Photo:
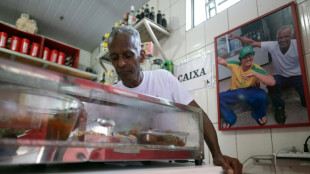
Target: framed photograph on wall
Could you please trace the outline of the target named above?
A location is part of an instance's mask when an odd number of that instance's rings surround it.
[[[281,127],[305,126],[310,125],[310,108],[309,93],[301,42],[295,2],[291,2],[268,13],[215,37],[215,48],[218,100],[218,108],[219,130],[253,129]]]

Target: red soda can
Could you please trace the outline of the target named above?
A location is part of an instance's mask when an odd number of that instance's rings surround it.
[[[56,63],[57,62],[58,52],[57,50],[52,50],[49,58],[49,61]]]
[[[64,65],[65,59],[65,53],[63,52],[59,52],[57,62],[59,64]]]
[[[39,52],[39,47],[41,46],[37,43],[33,42],[31,48],[30,52],[30,56],[37,57]]]
[[[43,58],[41,59],[45,60],[49,60],[50,49],[48,47],[44,47]]]
[[[29,42],[30,44],[29,39],[24,38],[21,40],[20,51],[21,53],[28,54],[29,46]]]
[[[10,49],[14,51],[19,51],[20,45],[20,38],[15,36],[12,36],[11,40]]]
[[[5,48],[6,48],[8,36],[7,33],[3,32],[0,32],[0,47]]]

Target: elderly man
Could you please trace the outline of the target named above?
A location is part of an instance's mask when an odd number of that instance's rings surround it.
[[[144,60],[146,56],[144,50],[141,49],[141,41],[139,32],[132,27],[122,27],[112,31],[108,40],[108,46],[110,54],[110,59],[121,81],[114,86],[139,93],[150,95],[163,98],[179,103],[196,107],[199,107],[192,97],[174,76],[166,70],[144,71],[146,72],[140,71],[140,65]],[[231,173],[242,173],[242,164],[237,159],[222,155],[221,151],[219,147],[216,133],[214,128],[206,113],[203,113],[204,138],[212,154],[214,160],[214,164],[221,165],[226,172]]]
[[[299,59],[298,51],[298,47],[295,39],[293,39],[294,33],[294,29],[292,25],[287,25],[278,29],[277,36],[277,41],[258,42],[248,38],[235,35],[231,35],[230,39],[236,38],[240,40],[244,43],[256,47],[260,47],[263,51],[267,51],[271,54],[272,58],[272,62],[275,69],[275,73],[274,77],[277,83],[273,86],[268,86],[268,93],[270,94],[275,111],[275,120],[280,124],[285,124],[286,120],[285,103],[281,97],[281,94],[283,90],[290,87],[294,87],[299,94],[302,106],[306,107],[305,95],[304,91]]]

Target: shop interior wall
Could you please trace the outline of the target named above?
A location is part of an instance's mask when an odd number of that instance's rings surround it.
[[[183,63],[191,59],[201,52],[214,52],[214,37],[238,26],[292,1],[290,0],[273,1],[267,0],[243,0],[226,10],[188,31],[185,31],[186,21],[185,0],[151,0],[148,4],[155,7],[155,11],[160,10],[165,14],[168,22],[168,28],[171,32],[170,36],[160,41],[160,43],[166,55],[177,64]],[[217,95],[216,86],[208,89],[203,89],[192,92],[192,94],[198,103],[209,116],[213,124],[217,131],[219,141],[223,154],[238,158],[242,162],[246,161],[249,157],[257,155],[270,155],[277,152],[283,147],[294,146],[300,151],[303,151],[303,144],[309,135],[310,127],[275,128],[247,130],[225,131],[218,131]],[[275,173],[273,166],[266,166],[262,165],[255,166],[247,162],[244,167],[245,171],[257,173]],[[305,48],[304,57],[306,60],[310,60],[309,44],[304,42],[309,42],[309,35],[303,34],[303,44]],[[289,171],[298,173],[298,167],[287,166],[278,168],[278,171]],[[206,147],[205,162],[212,164],[212,158],[207,147]],[[296,0],[298,7],[307,3],[309,4],[309,0]],[[308,79],[310,70],[310,61],[306,62],[306,68]],[[160,54],[155,50],[155,56],[151,59],[161,58]],[[309,31],[309,24],[303,26],[302,30]]]

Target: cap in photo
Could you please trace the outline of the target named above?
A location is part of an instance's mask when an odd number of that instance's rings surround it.
[[[241,49],[239,53],[239,58],[241,58],[241,59],[248,54],[252,54],[250,53],[254,54],[256,52],[253,50],[253,46],[249,45],[250,46],[246,46]]]

